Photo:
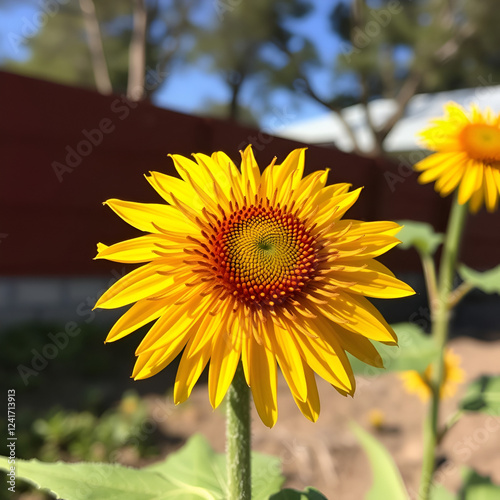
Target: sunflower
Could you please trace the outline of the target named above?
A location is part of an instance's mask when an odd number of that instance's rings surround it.
[[[458,387],[465,380],[465,373],[460,366],[461,362],[461,358],[450,349],[446,349],[444,355],[444,373],[443,382],[440,389],[440,398],[443,399],[449,398],[454,396]],[[430,382],[432,375],[432,365],[429,365],[423,374],[416,371],[408,371],[400,373],[400,378],[403,380],[404,386],[408,392],[418,395],[422,401],[427,401],[431,395]]]
[[[405,297],[414,293],[410,287],[396,278],[386,267],[374,259],[399,243],[395,235],[401,227],[393,222],[363,222],[341,218],[356,201],[362,189],[349,191],[351,185],[342,183],[325,187],[328,170],[317,171],[302,179],[305,149],[294,150],[281,164],[271,163],[261,174],[250,146],[243,153],[240,171],[225,153],[193,154],[195,162],[180,155],[171,155],[180,179],[153,171],[146,178],[167,204],[143,204],[112,199],[104,202],[125,221],[146,234],[111,246],[99,243],[97,258],[126,263],[145,263],[114,284],[97,302],[96,307],[108,309],[134,304],[113,326],[106,341],[115,341],[151,322],[156,321],[137,348],[133,379],[143,379],[155,375],[183,351],[174,386],[175,404],[186,401],[209,360],[208,389],[210,402],[214,408],[220,404],[232,380],[240,360],[259,415],[266,426],[273,427],[277,418],[277,364],[280,368],[300,411],[313,422],[318,418],[320,405],[314,373],[330,382],[342,395],[353,395],[356,383],[345,351],[378,368],[383,363],[371,340],[396,345],[396,334],[366,297],[387,298]]]
[[[494,115],[490,109],[486,109],[483,113],[473,104],[469,113],[455,103],[451,102],[444,106],[446,117],[434,120],[431,126],[420,133],[422,145],[436,153],[415,164],[415,169],[422,172],[418,179],[421,184],[436,181],[435,188],[442,196],[446,196],[458,187],[458,202],[465,205],[470,199],[470,208],[473,213],[477,212],[484,203],[490,213],[497,209],[500,190],[500,115]]]

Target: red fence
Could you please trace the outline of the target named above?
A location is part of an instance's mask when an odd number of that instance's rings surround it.
[[[209,153],[222,149],[237,161],[239,149],[251,142],[260,165],[264,166],[275,156],[281,159],[300,143],[273,137],[223,120],[199,118],[157,108],[149,103],[133,103],[118,95],[104,97],[93,92],[0,72],[0,93],[3,102],[0,118],[0,163],[2,170],[0,209],[0,275],[53,275],[103,274],[110,268],[106,262],[92,262],[97,242],[111,243],[134,236],[134,230],[118,219],[102,202],[110,197],[151,203],[160,201],[142,175],[152,169],[175,175],[168,153],[189,155],[193,152]],[[382,159],[372,160],[331,149],[309,147],[306,163],[308,172],[327,166],[331,168],[330,182],[351,182],[355,187],[366,186],[359,200],[348,216],[365,220],[390,219],[411,219],[429,221],[437,230],[444,230],[450,199],[443,200],[428,186],[419,186],[409,168]],[[492,215],[483,213],[469,219],[464,261],[478,268],[492,267],[500,262],[500,212]],[[395,249],[385,260],[397,270],[419,270],[416,257]]]

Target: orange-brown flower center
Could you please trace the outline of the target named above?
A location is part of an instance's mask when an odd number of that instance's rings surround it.
[[[492,164],[500,162],[500,127],[491,125],[474,123],[466,126],[461,132],[460,139],[466,151],[471,158]]]
[[[217,222],[217,230],[210,240],[213,250],[211,254],[214,258],[214,268],[217,277],[223,285],[241,301],[249,305],[256,304],[273,306],[281,303],[301,290],[314,273],[317,253],[315,238],[308,232],[305,226],[295,215],[280,207],[270,207],[261,203],[237,210]]]

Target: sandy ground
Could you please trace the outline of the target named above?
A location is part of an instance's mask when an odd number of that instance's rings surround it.
[[[318,382],[322,406],[319,420],[313,425],[297,409],[285,382],[281,378],[279,384],[279,415],[277,425],[272,429],[265,428],[254,411],[253,426],[253,446],[255,450],[281,457],[287,486],[301,489],[310,485],[315,486],[329,498],[344,500],[361,500],[369,489],[372,479],[368,460],[349,429],[349,422],[354,420],[374,434],[390,451],[413,498],[416,498],[422,457],[422,425],[426,407],[416,396],[405,393],[401,382],[395,374],[386,374],[373,378],[358,378],[358,389],[354,398],[343,398],[326,383]],[[472,466],[483,475],[490,475],[495,483],[500,484],[500,420],[486,415],[467,414],[453,427],[443,441],[440,454],[446,460],[436,479],[451,490],[457,490],[460,483],[460,468],[464,465]],[[213,411],[209,405],[206,385],[197,385],[188,403],[175,407],[169,402],[154,396],[148,398],[153,416],[164,433],[182,441],[198,431],[204,434],[217,451],[224,451],[224,416],[222,411]],[[500,341],[484,342],[468,338],[461,338],[451,341],[452,349],[462,357],[467,382],[482,374],[500,374]],[[455,411],[457,401],[464,392],[466,384],[462,384],[455,398],[445,401],[442,414],[443,421]],[[373,409],[381,410],[384,423],[378,429],[371,421],[370,414]]]

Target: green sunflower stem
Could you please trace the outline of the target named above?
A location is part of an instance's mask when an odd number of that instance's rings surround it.
[[[429,500],[435,466],[436,449],[439,439],[439,425],[440,391],[445,373],[444,358],[444,353],[448,337],[451,304],[450,297],[453,292],[453,282],[462,235],[468,209],[468,204],[459,205],[456,194],[451,209],[440,265],[437,294],[437,301],[431,307],[433,314],[432,335],[439,349],[439,357],[433,367],[431,381],[431,400],[429,410],[424,429],[424,449],[422,473],[418,500]]]
[[[226,446],[226,452],[228,483],[228,500],[251,500],[251,453],[250,390],[245,379],[241,362],[237,369],[232,383],[229,389],[227,399]]]

